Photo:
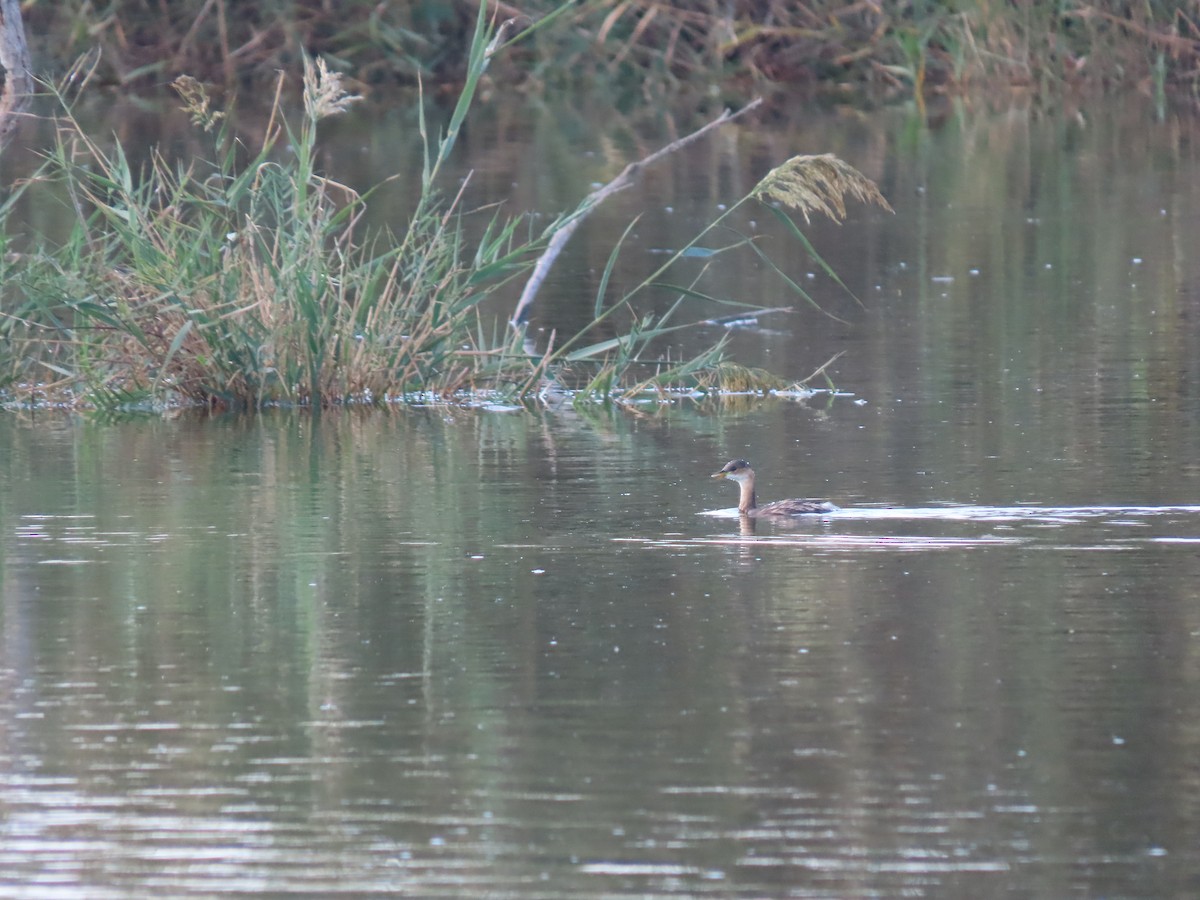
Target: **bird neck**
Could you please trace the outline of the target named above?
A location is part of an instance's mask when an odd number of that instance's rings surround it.
[[[747,513],[756,507],[756,496],[753,477],[739,483],[740,493],[740,497],[738,509],[740,513]]]

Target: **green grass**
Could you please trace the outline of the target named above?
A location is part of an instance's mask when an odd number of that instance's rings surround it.
[[[0,210],[0,242],[7,245],[8,215],[20,191],[36,189],[61,198],[73,213],[71,232],[64,242],[0,254],[0,389],[6,402],[46,402],[106,409],[193,405],[256,409],[269,404],[310,406],[437,397],[462,399],[498,395],[526,401],[551,389],[574,390],[580,400],[632,397],[651,390],[777,388],[777,380],[731,365],[720,342],[686,360],[663,356],[664,339],[697,324],[696,301],[712,302],[695,280],[679,285],[669,280],[674,263],[727,222],[741,205],[766,200],[810,253],[803,235],[776,204],[839,216],[845,195],[883,203],[872,183],[833,157],[801,157],[785,163],[634,288],[612,297],[607,288],[623,242],[615,246],[602,279],[591,324],[540,349],[482,306],[497,290],[526,271],[566,216],[528,240],[526,221],[492,216],[468,245],[460,194],[447,197],[439,189],[440,174],[466,119],[475,92],[501,40],[480,11],[462,92],[443,133],[431,136],[420,119],[426,150],[416,207],[403,234],[365,230],[362,215],[373,192],[357,193],[314,167],[319,124],[357,100],[323,61],[304,60],[304,115],[293,128],[277,101],[260,146],[251,151],[236,140],[199,82],[182,77],[174,84],[197,128],[211,136],[211,161],[178,163],[155,150],[146,166],[135,171],[119,144],[107,148],[88,135],[71,112],[71,95],[55,88],[61,109],[56,139],[38,173],[10,194]],[[679,297],[665,314],[639,313],[641,294],[667,289]],[[741,236],[721,252],[744,248],[774,266],[756,243]]]

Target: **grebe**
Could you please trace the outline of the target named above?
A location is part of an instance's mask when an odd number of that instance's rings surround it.
[[[836,511],[838,507],[826,501],[802,499],[791,499],[778,501],[760,506],[756,505],[755,482],[755,474],[749,463],[742,459],[729,461],[720,471],[713,474],[711,478],[732,480],[738,483],[740,490],[738,510],[742,515],[755,517],[768,516],[793,516],[824,513]]]

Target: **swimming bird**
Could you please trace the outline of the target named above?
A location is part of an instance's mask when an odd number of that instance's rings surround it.
[[[719,471],[713,474],[711,478],[731,480],[738,483],[740,490],[738,510],[743,516],[762,517],[784,517],[826,513],[836,511],[838,507],[827,501],[804,499],[787,499],[758,506],[756,502],[755,483],[755,472],[745,459],[737,459],[729,462]]]

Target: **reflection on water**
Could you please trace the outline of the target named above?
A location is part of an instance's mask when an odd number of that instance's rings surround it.
[[[1200,599],[1200,418],[1195,407],[1195,266],[1181,239],[1194,231],[1195,164],[1127,124],[981,119],[934,133],[870,132],[856,121],[821,138],[884,180],[898,216],[849,223],[828,253],[866,303],[837,310],[851,325],[797,315],[732,334],[738,356],[801,375],[843,348],[836,379],[856,397],[544,412],[452,409],[113,423],[5,415],[0,428],[0,895],[57,897],[264,895],[874,897],[970,895],[1184,897],[1199,893]],[[744,158],[774,157],[791,139],[765,133],[725,138],[709,163],[649,179],[644,197],[670,197],[674,212],[646,218],[646,247],[669,246],[678,236],[648,237],[750,176]],[[700,514],[729,499],[707,475],[735,455],[755,459],[762,496],[830,496],[843,510],[791,525]],[[571,271],[585,282],[612,249],[609,237],[584,238]],[[728,276],[746,293],[775,291],[750,264]],[[1095,213],[1118,196],[1121,221]]]

